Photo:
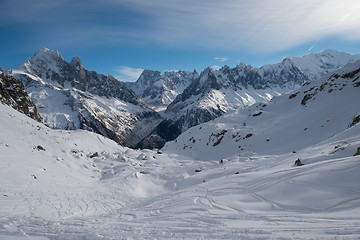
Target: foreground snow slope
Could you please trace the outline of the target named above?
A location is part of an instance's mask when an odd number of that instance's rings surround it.
[[[241,111],[226,115],[213,122],[192,128],[179,137],[176,142],[167,144],[163,152],[131,150],[97,134],[80,130],[72,131],[52,130],[7,106],[0,105],[0,239],[315,239],[360,239],[360,155],[354,156],[360,146],[360,126],[350,115],[359,115],[360,111],[354,107],[358,90],[356,66],[350,66],[345,72],[340,72],[318,85],[308,85],[293,97],[287,96],[277,98],[269,105],[250,108],[245,117]],[[294,161],[299,158],[305,165],[294,167]],[[324,99],[333,106],[328,109]],[[242,126],[245,118],[247,126]],[[302,99],[307,99],[303,106]]]

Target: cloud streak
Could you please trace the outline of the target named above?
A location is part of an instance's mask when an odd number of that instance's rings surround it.
[[[126,82],[135,82],[139,77],[144,70],[145,69],[138,68],[134,68],[127,66],[119,66],[114,69],[114,71],[119,74],[115,75],[114,77],[121,81]]]
[[[213,59],[217,60],[215,61],[224,62],[228,60],[228,58],[224,57],[216,57]]]
[[[220,2],[216,0],[203,1],[199,0],[107,0],[100,1],[92,0],[85,1],[55,0],[45,6],[41,0],[30,1],[22,0],[3,0],[3,6],[5,10],[0,18],[0,26],[25,23],[34,30],[38,29],[41,38],[42,30],[47,29],[67,36],[69,31],[78,42],[85,42],[90,38],[94,43],[115,44],[133,42],[140,44],[151,44],[155,43],[171,47],[178,46],[205,47],[211,49],[235,49],[253,52],[266,52],[270,53],[285,50],[306,43],[315,41],[319,39],[332,37],[350,40],[360,40],[360,32],[358,28],[360,21],[360,2],[356,0],[291,0],[263,0],[260,5],[258,1],[248,0],[225,0]],[[82,30],[91,25],[91,31]],[[63,25],[61,29],[57,29],[56,25]],[[72,9],[80,9],[78,12]]]

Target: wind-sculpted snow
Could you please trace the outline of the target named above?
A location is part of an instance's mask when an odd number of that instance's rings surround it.
[[[100,135],[82,130],[71,131],[53,130],[0,103],[0,162],[0,239],[207,239],[360,239],[360,233],[360,174],[360,155],[355,154],[360,146],[360,125],[353,119],[360,113],[357,105],[348,103],[358,100],[360,61],[312,84],[306,85],[290,94],[275,98],[269,103],[256,104],[249,108],[228,113],[212,121],[189,129],[174,141],[167,144],[161,151],[127,149]],[[306,94],[315,94],[304,105],[300,103]],[[297,160],[303,162],[302,166],[294,165]]]

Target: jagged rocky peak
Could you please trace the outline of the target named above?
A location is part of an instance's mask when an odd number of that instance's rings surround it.
[[[61,64],[64,60],[60,53],[59,52],[55,50],[51,50],[47,48],[42,48],[44,49],[39,50],[34,56],[30,58],[28,62],[32,63],[30,64],[36,64],[40,69],[42,64],[44,68],[45,67],[48,66]]]
[[[134,92],[138,94],[150,86],[156,81],[161,78],[161,72],[159,71],[148,70],[144,70],[139,77],[136,83],[137,83],[138,87],[136,88],[134,88]]]
[[[52,50],[47,49],[49,48],[45,48],[41,49],[37,52],[29,59],[25,62],[20,65],[19,65],[17,69],[20,70],[26,71],[32,74],[36,74],[37,75],[45,70],[50,69],[55,69],[61,67],[62,67],[64,60],[63,58],[58,51]]]
[[[161,73],[160,71],[156,71],[147,69],[143,71],[140,76],[138,80],[139,81],[145,84],[149,84],[150,83],[155,79],[157,79],[161,77]]]
[[[193,72],[187,71],[168,71],[161,73],[160,71],[144,70],[137,81],[133,83],[127,82],[126,81],[125,85],[139,95],[147,104],[155,109],[163,109],[169,105],[179,94],[183,92],[185,88],[189,86],[194,79],[198,78],[198,74],[195,69]]]
[[[83,66],[79,57],[78,56],[74,56],[71,61],[70,63],[70,67],[71,66],[76,69],[78,70],[83,69]]]
[[[200,75],[201,79],[203,76],[207,76],[214,73],[214,70],[209,66],[203,70]]]
[[[48,60],[55,59],[59,59],[63,60],[63,58],[59,52],[55,50],[51,50],[47,48],[43,48],[34,54],[34,56],[30,59],[34,60],[39,59],[44,59]]]

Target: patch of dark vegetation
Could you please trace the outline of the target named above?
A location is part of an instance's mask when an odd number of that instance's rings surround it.
[[[298,92],[291,94],[289,97],[289,99],[295,98],[299,93],[300,92]]]
[[[306,94],[302,100],[301,103],[304,107],[309,99],[310,100],[315,94]]]
[[[219,145],[224,137],[223,135],[212,145],[215,146]]]
[[[354,77],[354,76],[360,72],[360,68],[356,70],[355,71],[344,74],[340,77],[345,78],[349,78],[347,79],[352,78]]]
[[[220,145],[220,143],[224,137],[224,136],[227,131],[228,130],[222,130],[222,131],[216,134],[212,133],[209,138],[209,140],[207,144],[208,146],[211,141],[215,141],[215,144],[214,142],[213,146],[217,146],[219,143]]]
[[[353,156],[357,156],[360,155],[360,146],[359,148],[358,146],[357,151]]]
[[[260,115],[264,112],[259,111],[261,112],[254,113],[252,116],[255,117]]]
[[[351,122],[348,126],[348,128],[350,128],[354,126],[360,122],[360,115],[359,115],[355,117],[354,116],[352,123]]]
[[[253,136],[253,135],[254,134],[250,133],[246,135],[243,139],[249,138]]]
[[[309,89],[303,92],[306,93],[312,91],[315,87],[313,87]]]

